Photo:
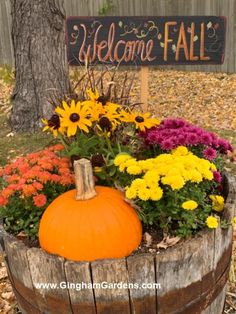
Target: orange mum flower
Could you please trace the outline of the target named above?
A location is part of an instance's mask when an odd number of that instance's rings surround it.
[[[4,189],[3,189],[1,193],[2,196],[7,199],[13,194],[14,194],[14,190],[8,187]]]
[[[43,185],[39,182],[36,181],[32,183],[33,187],[37,190],[42,190],[43,189]]]
[[[69,185],[74,183],[74,180],[72,175],[67,175],[69,176],[63,176],[60,181],[61,184],[64,185]]]
[[[21,164],[23,165],[19,165],[18,167],[20,174],[24,174],[28,171],[30,170],[30,166],[27,164]]]
[[[27,197],[31,196],[37,192],[34,186],[32,185],[24,185],[22,188],[23,194],[26,198]]]
[[[64,146],[61,144],[57,144],[48,148],[52,151],[59,151],[64,150]]]
[[[33,199],[34,205],[38,207],[42,207],[46,204],[47,200],[46,196],[43,194],[39,194],[33,197]]]
[[[51,180],[56,183],[60,182],[61,181],[61,177],[60,176],[56,174],[52,174],[51,176]]]
[[[10,176],[5,179],[7,181],[5,182],[11,183],[18,182],[20,178],[17,174],[14,174]]]
[[[8,201],[4,196],[0,195],[0,206],[3,206],[7,205]]]
[[[61,167],[63,168],[60,167],[58,171],[59,173],[59,174],[63,175],[68,174],[70,173],[70,169],[67,167]]]

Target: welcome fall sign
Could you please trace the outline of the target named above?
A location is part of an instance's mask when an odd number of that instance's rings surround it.
[[[110,64],[133,65],[154,65],[177,64],[222,64],[224,59],[226,20],[224,17],[209,16],[187,16],[185,17],[68,17],[66,25],[66,32],[68,61],[70,65],[82,65],[88,62],[92,64],[106,63]]]

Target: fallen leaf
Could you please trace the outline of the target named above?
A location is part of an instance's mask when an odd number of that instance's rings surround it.
[[[152,242],[152,236],[147,232],[146,231],[143,235],[143,239],[145,243],[145,244],[147,247],[151,246]]]
[[[6,137],[13,137],[14,136],[14,132],[11,132],[7,134]]]
[[[0,269],[0,280],[6,278],[7,276],[7,270],[5,266],[2,266]]]
[[[173,246],[179,242],[181,238],[177,236],[176,237],[172,237],[166,236],[168,237],[164,237],[164,238],[161,242],[157,244],[157,248],[160,249],[167,249],[169,247]]]
[[[1,295],[2,298],[9,301],[10,300],[14,299],[14,295],[12,291],[8,292],[3,292]]]
[[[17,234],[17,238],[19,239],[23,239],[27,237],[27,234],[23,231],[21,231],[21,232]]]

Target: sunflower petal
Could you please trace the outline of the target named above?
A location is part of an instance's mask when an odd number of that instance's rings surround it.
[[[73,100],[75,99],[71,100],[70,106],[72,111],[74,111],[76,108],[75,100]]]
[[[56,107],[55,112],[62,116],[63,117],[67,116],[68,115],[65,110],[59,107]]]
[[[64,101],[62,101],[62,104],[65,111],[69,110],[70,108],[66,102]]]
[[[49,126],[47,124],[43,129],[43,131],[47,131],[49,128]]]
[[[76,134],[77,128],[77,124],[74,123],[69,126],[68,127],[69,132],[70,131],[71,136],[74,136]]]

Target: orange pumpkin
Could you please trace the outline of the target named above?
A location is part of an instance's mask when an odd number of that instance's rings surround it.
[[[41,247],[46,251],[50,253],[57,254],[66,258],[77,261],[92,261],[97,259],[110,258],[121,258],[127,256],[138,247],[141,241],[142,230],[140,221],[134,209],[124,201],[124,196],[122,192],[109,187],[97,186],[95,189],[93,178],[91,163],[85,159],[75,161],[76,190],[72,190],[65,193],[60,196],[51,203],[44,213],[40,222],[39,231],[39,239]]]

